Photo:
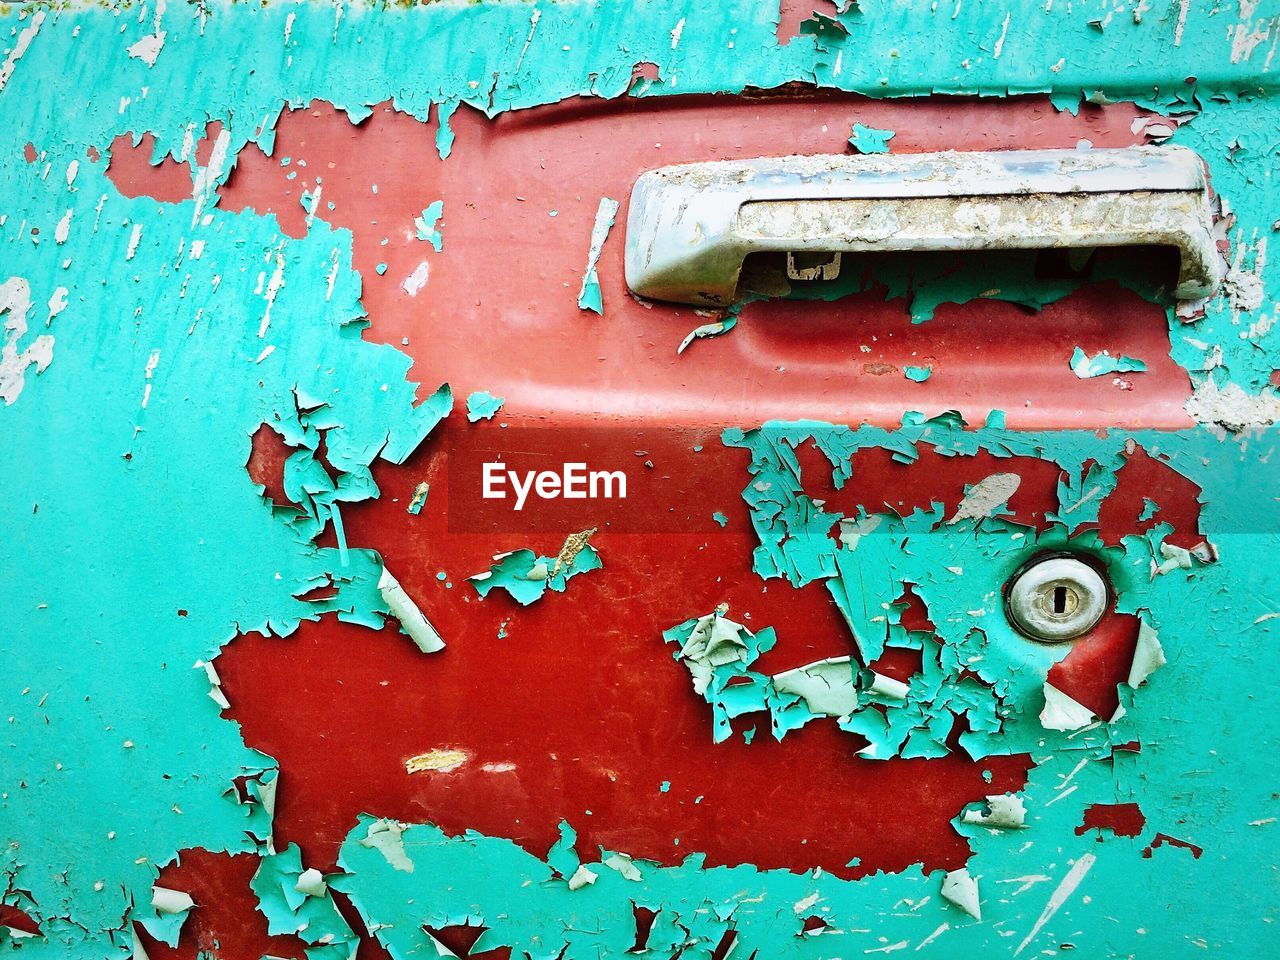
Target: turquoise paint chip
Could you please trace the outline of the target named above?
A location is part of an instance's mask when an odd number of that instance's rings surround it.
[[[859,123],[855,123],[848,141],[855,151],[861,154],[885,154],[889,152],[888,142],[896,136],[894,131],[867,127]]]
[[[1147,364],[1139,359],[1121,355],[1113,356],[1106,351],[1090,356],[1081,348],[1076,346],[1070,361],[1072,372],[1080,379],[1089,379],[1114,373],[1146,372]]]
[[[908,365],[903,367],[904,376],[909,380],[919,383],[923,383],[931,377],[932,369],[930,366],[912,366]]]
[[[442,252],[443,238],[440,230],[436,225],[443,214],[443,200],[436,200],[423,210],[420,216],[414,219],[414,223],[417,229],[417,238],[422,241],[429,242],[436,252]]]
[[[482,419],[492,419],[505,403],[505,398],[492,395],[486,391],[478,391],[469,395],[467,402],[467,417],[469,422],[477,422]]]
[[[566,566],[553,557],[538,556],[530,549],[520,549],[499,557],[489,571],[468,578],[483,600],[494,588],[501,588],[523,606],[540,599],[547,590],[563,593],[569,580],[576,575],[603,568],[603,564],[598,552],[586,544]]]

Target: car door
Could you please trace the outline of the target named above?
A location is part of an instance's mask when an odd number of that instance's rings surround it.
[[[436,4],[407,10],[300,7],[14,13],[0,106],[21,141],[6,162],[4,412],[14,465],[7,475],[6,787],[2,946],[59,956],[842,957],[906,951],[928,955],[1256,956],[1274,944],[1274,681],[1264,665],[1274,612],[1274,300],[1264,267],[1275,220],[1271,13],[1192,5],[1110,11],[784,2],[780,9],[748,4]],[[726,244],[672,281],[717,234],[711,214],[685,215],[721,190]]]

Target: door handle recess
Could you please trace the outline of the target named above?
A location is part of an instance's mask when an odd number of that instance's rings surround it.
[[[1175,296],[1185,301],[1213,295],[1222,274],[1222,260],[1216,244],[1204,165],[1197,153],[1182,147],[1138,147],[1121,149],[954,152],[876,156],[796,156],[708,162],[665,167],[642,174],[631,191],[624,268],[628,287],[640,297],[700,305],[724,305],[733,302],[745,256],[756,252],[939,251],[1157,246],[1175,247],[1181,256]]]

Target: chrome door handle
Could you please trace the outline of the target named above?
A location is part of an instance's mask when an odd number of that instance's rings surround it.
[[[1175,297],[1186,300],[1211,296],[1222,274],[1203,162],[1195,152],[1182,147],[1136,147],[1123,149],[1047,150],[859,156],[795,156],[698,163],[665,167],[642,174],[633,188],[628,215],[625,264],[627,286],[640,297],[701,305],[723,305],[733,302],[744,258],[754,252],[912,251],[1070,248],[1140,245],[1170,246],[1179,250],[1180,264]]]

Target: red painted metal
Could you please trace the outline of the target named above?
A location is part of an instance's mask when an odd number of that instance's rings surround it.
[[[995,300],[943,306],[922,326],[879,289],[830,304],[778,301],[750,304],[735,331],[676,356],[675,345],[706,318],[685,307],[640,304],[626,293],[620,270],[626,206],[600,259],[603,317],[576,308],[590,226],[602,194],[624,200],[641,171],[679,161],[787,153],[843,152],[852,121],[895,130],[894,151],[1130,145],[1135,108],[1119,105],[1062,115],[1045,100],[878,102],[847,96],[801,94],[566,103],[488,120],[464,108],[454,117],[455,157],[437,159],[434,128],[381,106],[360,126],[320,103],[280,118],[274,158],[246,149],[220,199],[222,208],[272,213],[289,236],[306,232],[301,192],[323,186],[320,219],[350,229],[371,325],[365,336],[408,351],[424,394],[446,379],[459,397],[483,388],[508,399],[499,421],[547,428],[548,450],[589,422],[615,427],[600,455],[648,459],[635,500],[649,509],[595,535],[607,569],[523,609],[499,592],[481,602],[464,577],[488,569],[492,553],[524,546],[555,555],[565,532],[457,528],[444,453],[493,442],[499,422],[470,425],[454,414],[404,466],[374,468],[383,497],[343,511],[348,542],[376,549],[449,643],[445,652],[424,658],[392,623],[379,633],[326,618],[285,639],[239,636],[217,662],[244,739],[281,762],[275,842],[299,842],[309,865],[332,869],[338,844],[360,811],[500,835],[544,855],[562,818],[574,823],[582,850],[600,845],[671,864],[698,850],[712,863],[819,866],[839,875],[962,865],[968,849],[948,821],[965,803],[1022,785],[1029,757],[872,762],[856,757],[857,739],[822,720],[774,742],[765,729],[712,748],[710,715],[659,632],[724,602],[752,628],[775,625],[781,642],[758,665],[771,672],[851,651],[848,633],[821,583],[798,589],[749,574],[755,538],[739,493],[747,481],[745,452],[722,446],[718,428],[789,417],[896,426],[905,410],[959,410],[974,423],[1003,408],[1011,428],[1183,427],[1188,376],[1171,362],[1164,311],[1113,285],[1091,285],[1037,314]],[[829,470],[814,451],[801,449],[807,487],[834,507],[882,503],[903,512],[939,501],[953,509],[968,483],[1013,468],[1025,479],[1010,506],[1019,521],[1038,526],[1055,503],[1058,469],[1041,460],[923,455],[908,467],[873,449],[856,455],[854,479],[841,492],[823,485]],[[1161,462],[1135,450],[1102,508],[1100,531],[1108,543],[1139,529],[1144,495],[1158,499],[1181,544],[1196,543],[1197,491]],[[1110,709],[1134,639],[1133,618],[1112,616],[1055,671],[1055,682],[1099,713]],[[181,200],[181,169],[149,166],[149,145],[114,144],[109,172],[123,193]],[[1123,392],[1107,378],[1080,382],[1066,365],[1074,345],[1143,356],[1151,370]],[[279,504],[284,447],[270,431],[258,432],[247,469]],[[250,901],[239,857],[204,862],[223,902]],[[466,751],[469,761],[451,773],[407,774],[405,758],[439,747]],[[425,252],[412,221],[433,200],[444,199],[443,252]],[[935,370],[927,384],[907,383],[897,368],[930,360]],[[228,921],[203,907],[191,919],[198,939]],[[425,258],[431,278],[415,298],[400,284]],[[877,667],[908,676],[913,654],[889,652]],[[433,488],[420,517],[404,509],[421,480]],[[906,624],[927,629],[927,611],[910,595]],[[723,530],[710,517],[717,509],[731,518]]]
[[[1128,146],[1136,107],[1116,105],[1063,115],[1039,97],[1011,103],[963,99],[889,102],[826,94],[819,96],[697,97],[599,102],[583,100],[488,119],[464,108],[454,116],[455,158],[441,162],[435,154],[434,130],[384,105],[358,127],[326,104],[284,113],[278,125],[274,158],[249,148],[240,155],[220,206],[275,214],[284,233],[300,237],[307,229],[301,194],[322,182],[322,220],[351,230],[373,338],[401,346],[415,358],[415,376],[427,385],[449,380],[459,394],[483,388],[508,398],[508,418],[618,421],[727,425],[795,417],[895,425],[906,407],[934,412],[955,408],[977,423],[992,409],[1006,409],[1011,428],[1186,426],[1187,374],[1170,361],[1164,311],[1132,294],[1106,285],[1087,289],[1036,314],[1012,304],[984,300],[942,306],[929,324],[912,326],[902,301],[884,302],[880,291],[824,305],[783,301],[751,304],[734,334],[676,357],[675,345],[705,319],[689,308],[636,303],[626,292],[621,269],[625,208],[599,263],[606,316],[578,311],[576,300],[597,200],[604,194],[624,201],[640,172],[666,163],[781,153],[844,152],[852,121],[895,129],[894,151],[1073,147],[1084,138],[1099,146]],[[1142,355],[1152,368],[1123,393],[1107,378],[1079,381],[1065,363],[1075,345]],[[122,190],[136,192],[152,174],[149,149],[121,150],[119,142],[109,171]],[[444,250],[425,257],[412,220],[435,199],[444,199]],[[935,376],[907,392],[900,376],[878,375],[879,366],[919,362],[934,359]],[[400,285],[425,258],[431,278],[416,298]]]

